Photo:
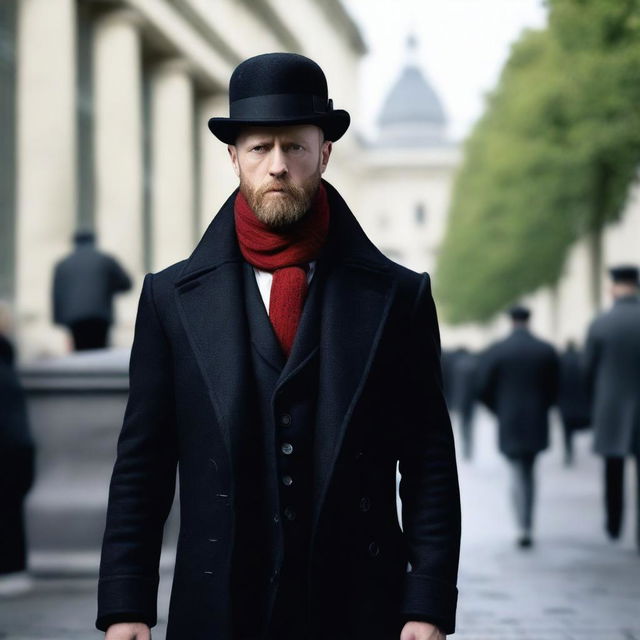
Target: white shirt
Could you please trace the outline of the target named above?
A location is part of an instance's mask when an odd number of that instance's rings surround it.
[[[267,314],[269,313],[270,294],[273,277],[272,272],[261,270],[253,266],[253,268],[256,280]],[[308,264],[307,279],[307,283],[310,283],[315,271],[316,261],[313,261]]]

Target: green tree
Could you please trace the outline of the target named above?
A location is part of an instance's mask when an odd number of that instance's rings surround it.
[[[594,262],[598,261],[597,247],[603,226],[620,215],[640,158],[639,86],[640,46],[637,36],[640,13],[636,0],[614,4],[605,0],[551,0],[548,29],[525,33],[513,48],[495,91],[489,98],[486,111],[467,141],[465,160],[456,180],[447,230],[438,267],[436,289],[445,317],[451,322],[484,321],[522,295],[545,285],[553,285],[561,276],[568,249],[577,238],[588,233],[594,240]],[[601,263],[594,267],[594,282],[600,282]],[[594,287],[595,300],[601,293]]]

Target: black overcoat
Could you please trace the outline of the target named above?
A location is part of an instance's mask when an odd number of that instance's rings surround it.
[[[618,299],[611,309],[594,320],[589,329],[585,349],[585,366],[589,390],[592,400],[592,422],[594,430],[594,447],[596,452],[606,457],[622,457],[640,450],[640,300],[636,295]]]
[[[427,274],[419,275],[389,261],[369,242],[339,194],[327,183],[331,216],[329,242],[322,260],[327,260],[320,323],[318,408],[313,456],[313,492],[309,595],[314,640],[398,640],[402,616],[434,620],[450,633],[454,627],[460,528],[459,493],[452,434],[441,385],[438,326]],[[111,484],[99,582],[98,628],[105,628],[110,621],[138,619],[154,625],[162,528],[173,498],[176,464],[179,468],[181,521],[168,626],[168,640],[231,640],[229,573],[234,541],[234,466],[252,399],[247,396],[250,360],[243,292],[243,263],[234,234],[233,193],[211,224],[189,259],[145,278],[141,295],[130,365],[130,393]],[[279,513],[276,473],[253,481],[266,484],[273,516]],[[395,497],[397,460],[400,464],[404,533],[397,522]],[[283,538],[277,532],[278,543],[269,552],[276,590]],[[371,502],[366,512],[361,509],[363,495]],[[278,517],[271,524],[279,532]]]
[[[535,337],[526,328],[517,328],[505,339],[494,344],[482,354],[478,381],[480,398],[497,417],[499,448],[502,453],[508,456],[518,456],[538,453],[548,447],[549,437],[548,412],[557,399],[559,374],[559,360],[555,350],[551,345]]]
[[[100,251],[91,245],[81,245],[69,255],[57,263],[54,269],[52,292],[53,322],[57,324],[68,326],[80,321],[91,319],[101,320],[109,324],[113,323],[113,298],[116,293],[129,290],[132,284],[130,278],[114,257]]]

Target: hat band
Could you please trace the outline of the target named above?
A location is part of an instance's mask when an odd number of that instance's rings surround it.
[[[285,119],[325,114],[332,109],[332,101],[315,95],[307,94],[272,94],[268,95],[255,96],[237,100],[230,103],[230,119],[254,120]]]

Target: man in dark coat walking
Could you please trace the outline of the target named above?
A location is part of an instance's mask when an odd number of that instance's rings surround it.
[[[508,337],[494,344],[483,354],[479,379],[479,395],[484,404],[496,415],[498,422],[499,449],[508,459],[512,475],[512,498],[520,534],[517,540],[519,546],[524,548],[532,546],[533,513],[535,492],[534,465],[537,455],[548,447],[549,437],[548,411],[557,399],[559,368],[558,356],[552,346],[532,335],[528,327],[530,311],[523,306],[516,306],[509,311],[513,325],[513,331]]]
[[[211,118],[209,128],[227,147],[241,184],[218,212],[190,258],[144,279],[130,365],[130,393],[111,484],[100,572],[97,627],[107,631],[107,640],[146,640],[155,621],[161,531],[173,498],[177,465],[180,473],[180,529],[167,632],[167,640],[341,640],[439,640],[454,630],[460,527],[459,494],[452,434],[441,385],[439,332],[428,274],[419,275],[389,261],[370,243],[336,189],[321,179],[333,146],[350,125],[348,112],[333,109],[322,69],[310,59],[294,54],[267,54],[244,61],[231,75],[230,118]],[[396,517],[396,462],[401,472],[402,530]]]
[[[605,490],[606,530],[612,539],[620,537],[623,508],[624,462],[627,455],[634,455],[636,460],[637,498],[640,502],[640,407],[640,284],[638,268],[634,266],[620,266],[610,270],[614,303],[612,308],[595,319],[588,330],[585,352],[585,368],[589,390],[593,402],[592,411],[594,434],[594,451],[605,458]],[[640,549],[640,514],[637,514],[637,541]]]
[[[53,320],[55,324],[66,326],[72,333],[75,350],[99,349],[107,347],[109,326],[113,323],[113,298],[116,293],[127,291],[131,288],[131,279],[115,259],[95,248],[95,235],[89,231],[79,231],[74,236],[75,248],[72,253],[57,263],[54,270],[53,285]]]

